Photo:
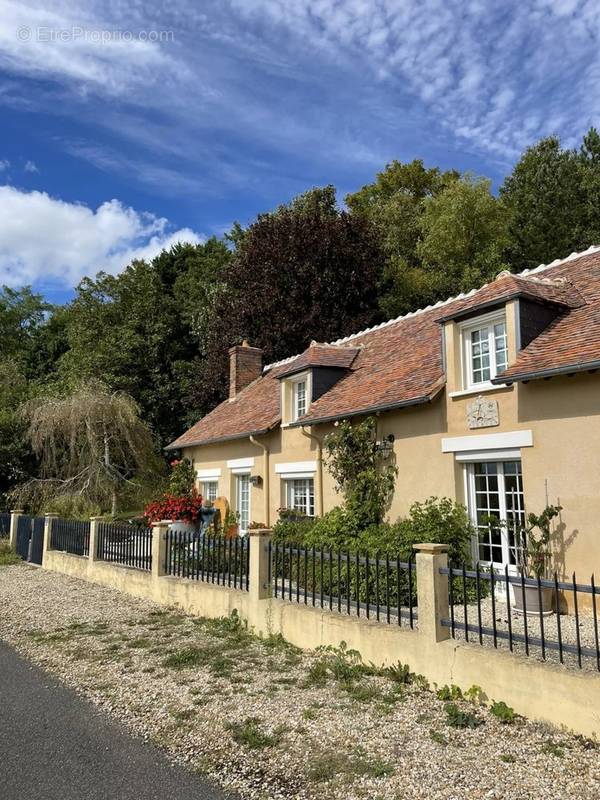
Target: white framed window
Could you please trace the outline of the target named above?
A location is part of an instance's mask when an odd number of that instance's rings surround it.
[[[521,545],[519,529],[525,523],[525,509],[521,461],[516,459],[508,461],[484,461],[467,464],[468,494],[468,504],[470,516],[477,533],[476,557],[480,562],[503,568],[507,565],[512,572],[519,562],[518,551]]]
[[[295,381],[293,385],[293,421],[295,421],[306,414],[308,409],[307,396],[307,381],[304,377],[303,379]]]
[[[477,319],[476,323],[462,326],[462,333],[463,371],[465,388],[475,388],[490,385],[491,380],[507,367],[508,359],[506,324],[504,313]]]
[[[250,522],[251,508],[250,481],[250,477],[249,473],[245,473],[236,475],[236,504],[239,517],[239,532],[241,536],[247,534]]]
[[[315,510],[314,480],[311,478],[294,478],[285,481],[286,497],[286,507],[299,512],[308,516],[315,516]]]
[[[218,493],[218,480],[208,480],[201,483],[201,492],[203,499],[213,502],[217,499]]]

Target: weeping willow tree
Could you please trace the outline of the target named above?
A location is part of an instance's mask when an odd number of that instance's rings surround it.
[[[156,483],[161,471],[161,462],[157,456],[151,434],[141,419],[138,405],[128,394],[112,391],[103,384],[95,382],[79,386],[69,395],[49,396],[29,401],[20,410],[27,423],[27,436],[39,461],[39,475],[18,487],[14,494],[16,502],[37,508],[71,504],[76,507],[96,507],[116,515],[120,496],[134,493],[149,484]]]

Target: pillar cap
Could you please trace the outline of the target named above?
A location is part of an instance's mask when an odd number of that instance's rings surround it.
[[[12,509],[10,513],[13,514],[23,514],[23,509],[19,508],[15,508],[17,509]]]
[[[252,529],[248,531],[248,537],[261,536],[269,536],[273,534],[272,529],[268,528],[263,528],[259,529]]]
[[[59,514],[54,512],[45,512],[44,516],[47,518],[58,518],[59,516]]]
[[[105,519],[105,517],[101,515],[96,515],[98,516],[92,516],[90,517],[90,521],[100,521]]]
[[[413,549],[418,552],[428,554],[435,554],[447,553],[449,550],[449,544],[433,543],[418,543],[413,545]]]

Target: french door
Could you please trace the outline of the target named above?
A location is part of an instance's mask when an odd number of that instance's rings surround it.
[[[477,531],[477,541],[474,545],[475,559],[484,564],[503,569],[507,564],[510,572],[515,572],[519,559],[519,549],[521,545],[519,530],[525,519],[525,510],[521,464],[520,460],[467,463],[468,501],[470,517]]]
[[[248,530],[251,519],[251,505],[250,482],[250,478],[249,474],[241,474],[236,476],[237,482],[237,495],[236,499],[237,511],[239,515],[239,529],[240,535],[246,535]]]

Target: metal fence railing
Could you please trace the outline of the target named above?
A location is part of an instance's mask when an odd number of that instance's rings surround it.
[[[414,629],[418,616],[416,590],[416,569],[412,558],[407,562],[385,555],[342,551],[276,542],[269,544],[270,582],[274,597],[293,602],[392,624],[402,625],[403,620]]]
[[[8,538],[10,534],[10,528],[11,514],[6,512],[0,512],[0,539]]]
[[[441,620],[443,626],[450,627],[452,637],[497,648],[506,647],[512,652],[538,656],[543,660],[556,661],[572,667],[600,670],[600,644],[597,602],[600,591],[592,574],[589,585],[578,583],[574,573],[571,581],[560,581],[555,573],[553,580],[510,575],[507,566],[502,573],[480,569],[477,564],[474,570],[452,567],[440,570],[441,574],[448,574],[450,618]]]
[[[52,521],[51,532],[51,549],[62,551],[76,555],[89,556],[89,545],[90,525],[89,521],[81,521],[56,518]]]
[[[217,584],[243,590],[249,590],[249,569],[250,543],[248,537],[236,537],[232,539],[226,539],[221,536],[173,530],[168,529],[167,534],[165,560],[165,571],[168,575]]]
[[[123,524],[99,523],[96,536],[96,557],[105,561],[144,570],[151,570],[152,564],[152,529]]]

